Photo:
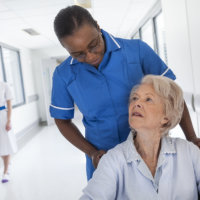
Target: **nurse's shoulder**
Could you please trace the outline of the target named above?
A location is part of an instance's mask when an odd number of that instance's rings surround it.
[[[73,66],[72,62],[72,58],[70,55],[68,58],[59,65],[58,65],[54,71],[53,78],[54,82],[57,79],[61,79],[67,84],[68,84],[73,80],[75,79],[75,66]]]
[[[120,44],[121,48],[124,53],[124,55],[127,59],[128,63],[136,63],[140,62],[140,55],[141,45],[143,45],[143,42],[141,40],[137,39],[128,39],[116,38],[116,41]]]
[[[134,48],[138,49],[139,48],[140,48],[141,43],[145,43],[139,39],[129,39],[119,38],[115,38],[117,42],[118,42],[121,47],[129,48],[130,50]]]
[[[131,51],[135,51],[137,52],[145,50],[147,47],[147,49],[150,48],[145,42],[139,39],[128,39],[116,38],[116,41],[122,46],[120,47],[124,47],[127,51],[133,52]]]

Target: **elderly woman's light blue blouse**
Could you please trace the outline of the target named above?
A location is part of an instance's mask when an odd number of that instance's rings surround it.
[[[102,158],[97,169],[93,175],[93,178],[88,182],[88,186],[83,191],[83,196],[79,199],[84,200],[129,200],[180,200],[198,200],[198,192],[200,192],[200,150],[195,145],[190,142],[177,138],[163,137],[162,143],[155,176],[153,177],[149,169],[136,150],[133,142],[132,135],[130,132],[128,139],[111,150],[108,151]]]

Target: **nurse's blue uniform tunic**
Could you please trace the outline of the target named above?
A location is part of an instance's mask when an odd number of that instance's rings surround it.
[[[101,30],[105,41],[106,49],[103,59],[98,69],[88,64],[79,62],[71,57],[68,58],[56,68],[53,76],[52,99],[51,98],[50,112],[52,117],[58,119],[72,119],[74,116],[74,104],[76,104],[83,115],[83,123],[85,127],[85,138],[98,149],[107,150],[124,141],[125,141],[130,131],[128,121],[128,100],[130,92],[133,86],[139,83],[143,76],[149,74],[164,75],[174,80],[175,76],[172,71],[168,68],[155,52],[145,43],[139,40],[132,40],[116,38],[103,30]],[[92,176],[94,169],[90,158],[86,155],[86,163],[87,177],[89,180]]]

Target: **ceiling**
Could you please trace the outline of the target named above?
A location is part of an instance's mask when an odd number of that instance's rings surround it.
[[[16,41],[19,45],[31,49],[38,49],[56,45],[60,44],[59,43],[54,33],[53,28],[53,21],[55,17],[59,10],[69,5],[75,4],[73,0],[0,0],[0,37],[0,42],[4,42],[1,38],[5,38],[12,41]],[[134,30],[138,25],[140,21],[149,10],[150,10],[157,0],[91,0],[92,8],[88,9],[101,27],[115,36],[127,38],[130,38]],[[21,29],[31,28],[41,34],[36,36],[31,36]]]

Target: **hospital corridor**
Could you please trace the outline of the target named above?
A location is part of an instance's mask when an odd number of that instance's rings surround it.
[[[200,0],[33,0],[0,0],[0,200],[96,200],[100,199],[133,200],[153,200],[157,199],[164,200],[199,200],[200,190],[200,167],[197,166],[200,160],[200,91]],[[120,155],[115,157],[117,151]]]
[[[24,199],[31,200],[42,200],[46,199],[51,200],[60,199],[58,200],[77,199],[81,196],[81,190],[86,186],[85,158],[84,154],[72,147],[72,145],[66,141],[60,133],[55,125],[39,127],[37,130],[31,130],[30,133],[34,132],[36,135],[30,139],[28,143],[21,144],[21,147],[18,154],[14,155],[10,167],[10,172],[13,178],[8,183],[0,185],[0,200],[20,200]],[[81,116],[80,112],[77,112],[75,123],[79,126],[82,131],[84,131],[84,127],[81,123]],[[2,169],[0,172],[2,176]]]

